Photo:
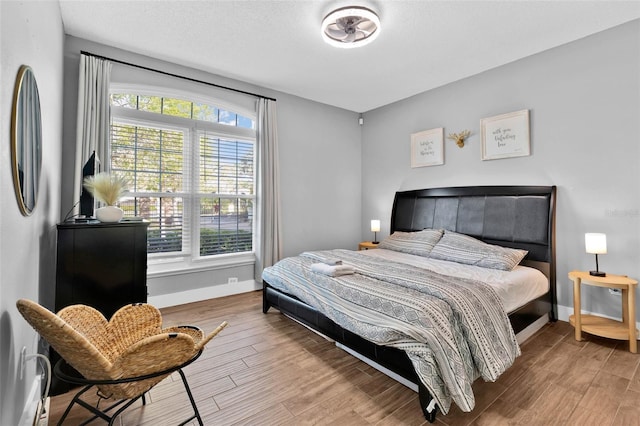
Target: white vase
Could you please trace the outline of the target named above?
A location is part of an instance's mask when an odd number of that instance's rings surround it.
[[[115,206],[105,206],[95,210],[96,217],[100,222],[111,223],[118,222],[122,219],[123,215],[123,210]]]

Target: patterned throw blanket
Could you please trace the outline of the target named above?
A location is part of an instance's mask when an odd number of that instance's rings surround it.
[[[349,250],[305,252],[297,257],[287,258],[264,270],[263,279],[273,286],[304,301],[344,328],[377,344],[399,348],[408,354],[420,379],[435,399],[444,414],[448,413],[452,399],[464,411],[471,411],[475,404],[471,383],[480,376],[487,381],[495,381],[514,361],[520,352],[513,330],[496,292],[488,285],[475,280],[455,278],[405,264],[374,258]],[[327,258],[338,259],[355,268],[356,273],[335,278],[311,271],[310,266]]]

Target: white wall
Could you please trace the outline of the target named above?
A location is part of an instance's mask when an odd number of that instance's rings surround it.
[[[360,238],[361,194],[361,130],[356,113],[331,107],[288,95],[278,95],[278,102],[281,173],[281,182],[285,256],[296,255],[303,251],[335,248],[356,249]]]
[[[75,138],[78,68],[80,50],[204,81],[276,98],[277,105],[281,174],[281,185],[284,251],[287,256],[309,250],[337,247],[356,248],[360,234],[359,224],[361,213],[360,150],[361,130],[355,113],[193,69],[124,51],[67,35],[65,46],[65,107],[62,204],[60,208],[62,218],[75,202],[71,189],[73,185],[73,154],[75,147]],[[253,281],[253,265],[218,268],[208,271],[176,275],[150,275],[148,281],[149,296],[156,301],[165,300],[164,296],[187,290],[196,297],[199,289],[201,297],[228,294],[231,289],[224,287],[230,277],[238,277],[239,283]],[[178,84],[181,88],[185,83],[147,71],[147,80],[174,88]],[[133,78],[123,76],[122,66],[114,66],[114,79]],[[130,72],[139,77],[141,71],[131,67]],[[204,90],[218,90],[205,86],[199,86]],[[239,291],[247,291],[240,284]]]
[[[362,157],[363,170],[361,234],[363,239],[369,238],[368,221],[373,218],[383,219],[382,235],[388,235],[394,191],[430,187],[479,185],[556,185],[558,189],[557,218],[557,268],[558,300],[562,311],[572,310],[572,288],[567,277],[568,271],[595,269],[594,256],[584,253],[584,232],[603,232],[607,234],[608,254],[600,256],[600,270],[640,278],[640,95],[640,20],[615,28],[366,113],[363,130]],[[532,156],[488,161],[481,161],[479,119],[522,109],[530,109]],[[446,134],[469,129],[473,133],[463,149],[458,148],[454,141],[445,140],[445,165],[410,169],[410,133],[443,126]],[[602,289],[589,288],[583,291],[583,309],[620,318],[620,297],[612,296]]]
[[[26,347],[29,355],[38,351],[37,335],[16,310],[15,303],[18,298],[47,299],[53,289],[55,272],[55,229],[60,207],[60,165],[62,126],[62,64],[64,35],[57,2],[2,2],[0,7],[0,207],[0,298],[0,425],[18,425],[35,378],[36,361],[29,361],[25,376],[21,379],[17,371],[17,364],[21,348]],[[39,89],[42,123],[42,156],[43,166],[40,181],[40,191],[35,209],[30,217],[23,217],[18,209],[12,178],[10,143],[10,126],[13,92],[18,69],[23,63],[33,69]]]

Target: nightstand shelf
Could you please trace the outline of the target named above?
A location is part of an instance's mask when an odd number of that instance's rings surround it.
[[[368,241],[363,241],[365,242],[360,242],[358,246],[358,250],[363,250],[374,249],[378,248],[379,244],[380,243],[375,243]]]
[[[569,321],[575,328],[575,340],[582,340],[582,332],[618,340],[629,340],[629,351],[637,354],[637,344],[638,332],[636,328],[635,301],[635,289],[638,282],[625,276],[608,274],[604,277],[591,276],[587,271],[571,271],[568,277],[573,280],[574,294],[574,315],[569,316]],[[581,314],[581,284],[616,289],[620,289],[622,293],[622,321],[618,321],[593,315]]]
[[[627,325],[620,321],[615,320],[594,315],[582,314],[581,317],[581,328],[583,332],[608,338],[619,340],[629,340],[629,330]],[[575,327],[575,315],[570,315],[569,320],[570,324]]]

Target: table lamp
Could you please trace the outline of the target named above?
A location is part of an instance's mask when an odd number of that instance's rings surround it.
[[[606,276],[606,273],[599,271],[598,260],[598,254],[607,254],[606,239],[606,234],[600,233],[585,233],[585,242],[586,252],[591,254],[595,254],[596,266],[596,271],[589,271],[590,275],[595,276],[602,277]]]
[[[377,241],[377,235],[376,233],[380,231],[380,220],[371,220],[371,231],[374,232],[374,239],[371,243],[376,244],[380,243]]]

